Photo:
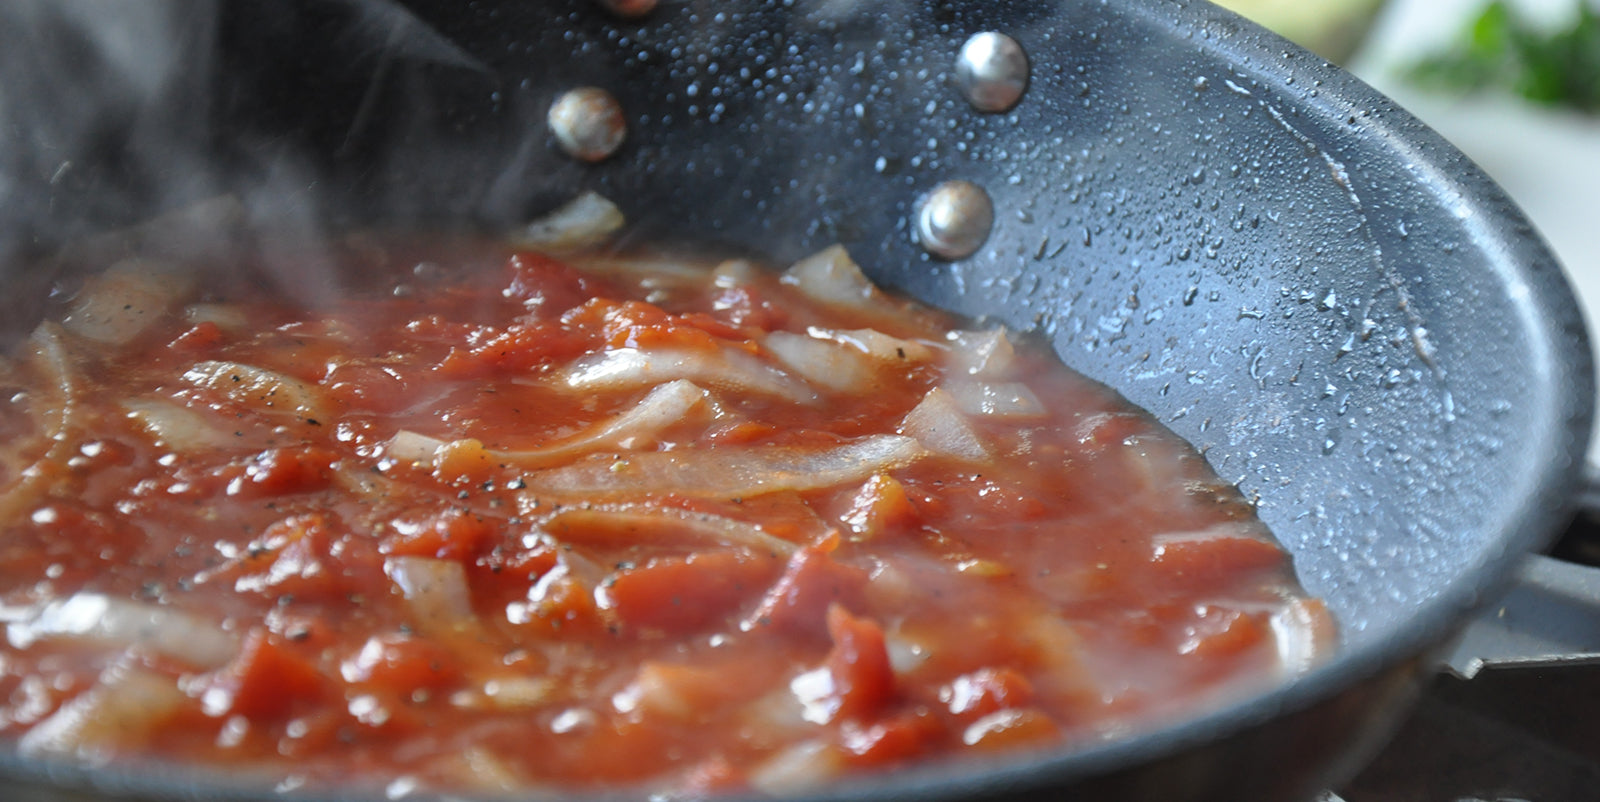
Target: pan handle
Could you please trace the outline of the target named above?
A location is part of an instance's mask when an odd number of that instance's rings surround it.
[[[1560,666],[1600,663],[1600,569],[1543,555],[1530,555],[1520,567],[1506,596],[1469,623],[1449,653],[1444,666],[1450,673],[1468,680],[1484,668]],[[1587,464],[1577,499],[1581,515],[1600,520],[1600,465]]]

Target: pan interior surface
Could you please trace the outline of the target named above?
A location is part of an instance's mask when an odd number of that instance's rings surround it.
[[[183,19],[206,34],[183,38],[207,74],[155,98],[188,109],[203,94],[205,128],[179,143],[204,154],[203,174],[174,185],[118,148],[79,155],[72,180],[51,182],[41,163],[0,189],[7,241],[39,242],[222,190],[237,192],[262,219],[288,211],[313,233],[345,222],[405,224],[444,220],[511,226],[591,188],[618,203],[633,224],[630,237],[713,242],[783,261],[840,241],[877,281],[927,301],[1045,337],[1070,366],[1115,388],[1199,448],[1222,477],[1239,485],[1293,556],[1305,586],[1328,600],[1344,628],[1345,652],[1302,682],[1201,723],[1223,729],[1320,698],[1431,643],[1499,584],[1517,554],[1541,543],[1561,521],[1592,413],[1590,360],[1583,323],[1558,266],[1515,207],[1465,158],[1386,99],[1311,55],[1212,7],[1151,0],[957,3],[896,0],[665,3],[640,21],[609,17],[588,1],[349,3],[226,4]],[[976,182],[993,198],[997,220],[985,246],[969,260],[940,261],[918,247],[907,224],[919,196],[948,178]],[[972,32],[1002,30],[1023,44],[1033,68],[1022,102],[1006,113],[975,112],[952,84],[953,56]],[[549,139],[543,116],[557,94],[581,84],[609,88],[627,111],[629,135],[618,154],[595,166],[570,160]],[[1137,745],[1047,760],[1064,773],[1129,759]],[[60,228],[45,211],[84,210]]]

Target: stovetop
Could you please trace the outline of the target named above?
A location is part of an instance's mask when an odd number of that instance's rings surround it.
[[[1328,802],[1590,802],[1600,798],[1600,665],[1590,663],[1552,666],[1486,668],[1471,679],[1461,679],[1443,672],[1430,683],[1416,710],[1386,749],[1355,779],[1328,796]],[[1600,521],[1580,517],[1551,552],[1554,557],[1590,565],[1600,565]]]

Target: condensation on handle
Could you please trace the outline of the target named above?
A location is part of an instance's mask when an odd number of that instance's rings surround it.
[[[1444,667],[1455,675],[1468,680],[1485,668],[1526,668],[1600,663],[1600,568],[1569,562],[1542,555],[1530,555],[1519,568],[1511,587],[1504,597],[1469,623],[1448,654]],[[1600,518],[1600,467],[1592,463],[1585,467],[1585,476],[1575,501],[1580,514]]]

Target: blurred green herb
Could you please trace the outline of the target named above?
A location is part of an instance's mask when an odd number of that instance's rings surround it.
[[[1408,77],[1421,86],[1459,91],[1508,90],[1537,103],[1568,106],[1590,113],[1600,113],[1600,17],[1585,0],[1577,0],[1577,18],[1567,27],[1553,31],[1539,29],[1501,0],[1496,0],[1483,9],[1448,50],[1425,57],[1407,70]]]

